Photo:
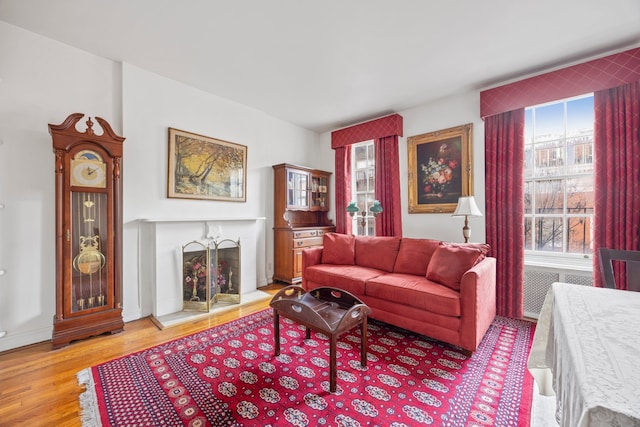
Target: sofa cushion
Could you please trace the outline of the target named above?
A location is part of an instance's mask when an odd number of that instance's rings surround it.
[[[400,244],[399,250],[394,267],[393,272],[398,273],[412,274],[421,276],[425,276],[429,262],[434,252],[440,244],[439,240],[425,239],[403,238]]]
[[[354,243],[355,237],[352,235],[336,233],[331,232],[323,234],[323,243],[322,264],[354,265],[355,253],[355,248]]]
[[[461,313],[459,292],[441,284],[432,281],[423,276],[405,274],[389,273],[367,280],[365,291],[365,295],[376,298],[448,316],[459,317]]]
[[[426,278],[433,281],[440,283],[456,290],[460,290],[460,284],[463,274],[478,262],[484,258],[485,254],[482,249],[470,246],[455,245],[443,243],[435,250],[427,269]]]
[[[305,281],[307,285],[307,292],[319,286],[333,287],[347,291],[355,295],[363,295],[365,292],[365,282],[384,273],[380,270],[352,265],[343,265],[319,264],[305,268]]]
[[[355,238],[355,261],[356,265],[382,270],[386,272],[392,272],[399,249],[401,237],[389,237],[359,236]]]

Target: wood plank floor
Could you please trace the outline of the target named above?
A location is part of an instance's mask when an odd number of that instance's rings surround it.
[[[160,330],[147,318],[126,323],[124,332],[113,335],[105,335],[75,342],[68,346],[57,350],[52,350],[50,341],[6,352],[0,354],[0,426],[81,426],[80,415],[79,396],[84,389],[77,384],[76,373],[85,368],[184,336],[201,331],[268,307],[269,298],[195,321]],[[259,289],[273,295],[284,286],[278,284],[274,284]]]

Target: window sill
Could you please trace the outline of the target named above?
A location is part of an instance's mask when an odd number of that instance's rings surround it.
[[[525,266],[553,268],[566,270],[583,271],[592,271],[593,269],[592,259],[591,255],[569,254],[559,254],[555,253],[543,254],[525,251]]]

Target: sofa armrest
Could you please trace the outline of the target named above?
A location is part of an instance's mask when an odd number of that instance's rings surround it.
[[[460,291],[461,305],[461,346],[468,350],[475,350],[484,336],[496,315],[496,259],[492,257],[487,257],[462,275]]]
[[[308,291],[306,284],[306,280],[305,273],[306,268],[313,265],[322,264],[322,255],[323,247],[311,247],[313,248],[304,249],[302,252],[302,287]]]

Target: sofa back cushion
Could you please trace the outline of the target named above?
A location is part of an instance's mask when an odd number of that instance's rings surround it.
[[[355,237],[351,235],[330,232],[323,235],[323,241],[322,264],[354,265],[355,255],[355,244],[354,246]]]
[[[430,280],[437,282],[456,290],[460,290],[460,284],[463,274],[484,258],[489,251],[489,245],[483,244],[474,244],[470,245],[458,244],[451,244],[442,242],[434,252],[427,269],[426,277]]]
[[[378,269],[388,272],[392,272],[396,261],[401,239],[400,237],[391,237],[357,236],[355,239],[355,263],[360,266]]]
[[[411,274],[421,276],[426,276],[427,267],[435,250],[439,247],[440,241],[427,239],[403,238],[400,244],[399,250],[394,267],[393,272],[396,273]]]

